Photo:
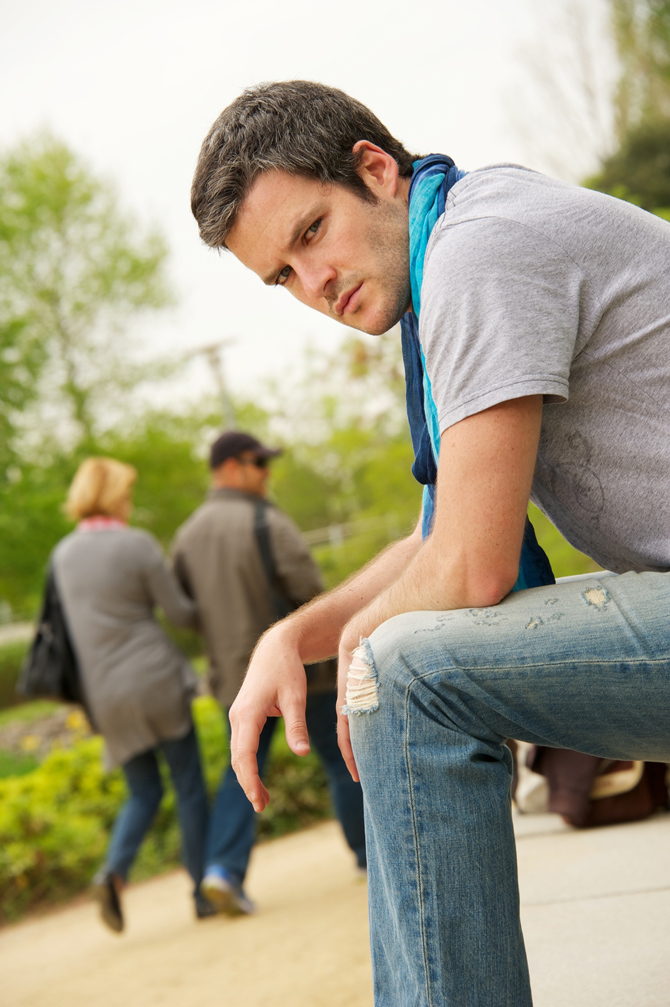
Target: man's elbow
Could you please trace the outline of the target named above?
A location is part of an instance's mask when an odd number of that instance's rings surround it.
[[[518,577],[518,565],[512,566],[491,566],[484,570],[472,571],[466,582],[464,594],[467,599],[466,607],[484,608],[494,606],[500,602],[511,592]]]

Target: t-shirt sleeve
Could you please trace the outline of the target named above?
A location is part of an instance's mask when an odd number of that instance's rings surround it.
[[[570,370],[578,330],[580,305],[585,280],[582,269],[552,239],[517,221],[496,217],[488,217],[451,225],[439,224],[428,248],[422,291],[420,335],[441,432],[464,418],[507,400],[540,393],[547,401],[560,402],[568,399]]]

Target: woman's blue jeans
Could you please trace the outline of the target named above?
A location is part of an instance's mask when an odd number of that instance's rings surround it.
[[[606,758],[670,761],[670,574],[630,573],[541,587],[512,594],[496,607],[443,612],[418,612],[401,615],[383,624],[357,652],[367,678],[350,679],[349,716],[353,745],[365,797],[369,871],[369,907],[376,1007],[528,1007],[532,1000],[519,913],[516,855],[510,803],[511,754],[504,741],[513,738],[546,746],[573,749]]]
[[[184,863],[194,882],[194,895],[198,894],[198,887],[203,876],[205,844],[209,817],[208,802],[202,771],[198,744],[194,727],[181,739],[162,741],[157,747],[132,758],[122,767],[131,793],[115,822],[106,858],[106,869],[126,879],[131,866],[156,814],[163,795],[163,789],[156,751],[161,750],[165,756],[176,792],[181,830]]]

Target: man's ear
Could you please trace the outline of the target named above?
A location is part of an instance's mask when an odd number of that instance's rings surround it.
[[[397,194],[399,173],[397,163],[393,157],[381,148],[366,140],[361,140],[356,142],[352,150],[358,161],[357,172],[366,185],[370,188],[375,195],[380,195],[384,194],[392,198]]]

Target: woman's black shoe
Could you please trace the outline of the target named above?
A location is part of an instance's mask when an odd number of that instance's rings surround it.
[[[201,893],[198,893],[195,897],[195,910],[197,919],[206,919],[217,915],[218,913],[217,907]]]
[[[91,889],[93,896],[99,904],[102,921],[113,931],[120,934],[124,928],[124,922],[121,904],[113,873],[103,869],[94,876]]]

